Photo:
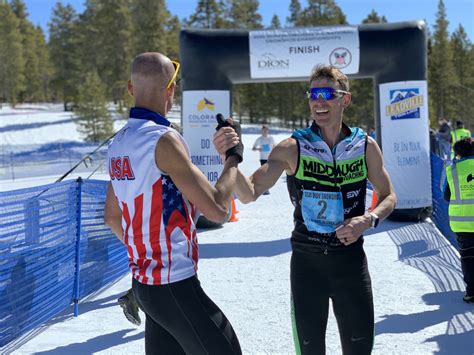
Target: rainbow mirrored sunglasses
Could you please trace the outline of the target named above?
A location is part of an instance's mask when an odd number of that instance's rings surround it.
[[[174,73],[169,82],[166,88],[167,89],[169,89],[173,83],[174,82],[178,80],[176,79],[180,68],[180,63],[176,61],[171,61],[175,69]]]
[[[324,87],[322,88],[312,88],[308,91],[306,92],[307,96],[311,101],[315,101],[319,98],[323,99],[325,101],[332,100],[334,99],[342,96],[349,93],[349,92],[332,88],[328,87]]]

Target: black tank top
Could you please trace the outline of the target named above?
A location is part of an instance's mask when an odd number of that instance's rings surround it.
[[[347,135],[331,149],[322,139],[319,133],[319,129],[314,123],[311,127],[294,131],[292,137],[298,142],[298,164],[294,176],[287,175],[287,186],[294,208],[294,229],[292,233],[292,245],[294,249],[309,251],[319,251],[348,248],[337,239],[335,232],[322,233],[309,230],[302,212],[302,199],[304,191],[338,192],[342,194],[343,215],[345,219],[365,214],[365,202],[367,183],[366,151],[367,143],[367,136],[360,128],[350,128],[343,123],[343,131]],[[363,242],[361,237],[357,242],[348,247],[360,246]]]

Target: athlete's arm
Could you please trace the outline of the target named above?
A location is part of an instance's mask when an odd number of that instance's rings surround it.
[[[381,220],[385,219],[393,210],[396,204],[396,196],[389,176],[384,166],[381,150],[375,140],[368,136],[368,142],[366,154],[366,158],[368,173],[368,178],[371,183],[378,198],[378,203],[376,207],[373,211]],[[354,243],[362,234],[365,230],[371,228],[371,215],[367,213],[362,216],[358,216],[344,221],[344,225],[336,230],[336,236],[346,245]]]
[[[245,204],[256,200],[262,194],[270,188],[276,183],[283,172],[286,171],[289,175],[294,174],[296,168],[298,153],[296,142],[293,138],[288,138],[276,146],[272,151],[269,156],[267,163],[254,172],[249,178],[238,171],[237,176],[237,181],[234,190],[241,202]],[[219,130],[214,136],[214,144],[217,150],[221,155],[225,154],[225,149],[221,144],[221,139],[225,134]]]
[[[104,215],[104,220],[105,224],[109,226],[118,239],[123,242],[122,216],[122,212],[119,205],[116,197],[111,183],[109,182],[107,190],[106,197]]]
[[[378,203],[373,212],[382,220],[389,216],[396,206],[397,198],[392,184],[389,175],[384,166],[382,153],[376,141],[370,137],[368,137],[368,142],[366,158],[367,157],[368,178],[371,183],[378,198]]]
[[[225,162],[223,171],[215,186],[211,185],[205,176],[196,166],[191,163],[184,145],[176,135],[171,132],[162,136],[158,142],[155,152],[155,161],[160,170],[170,175],[171,178],[177,187],[209,220],[219,222],[225,219],[230,205],[230,197],[232,192],[232,188],[236,180],[238,159],[234,156],[229,157]],[[226,137],[227,147],[234,146],[238,141],[237,134],[231,130],[231,133]]]

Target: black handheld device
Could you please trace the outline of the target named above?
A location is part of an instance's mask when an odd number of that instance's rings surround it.
[[[240,140],[241,140],[241,128],[239,123],[234,121],[231,125],[224,117],[221,113],[217,113],[216,116],[216,120],[218,124],[216,128],[216,130],[229,126],[233,128],[238,135]],[[232,155],[234,155],[238,157],[240,163],[243,159],[243,145],[241,141],[238,145],[233,147],[226,151],[226,158]]]
[[[229,126],[229,123],[225,120],[224,116],[220,113],[217,113],[216,116],[216,120],[218,124],[217,128],[216,128],[217,130],[225,126]]]

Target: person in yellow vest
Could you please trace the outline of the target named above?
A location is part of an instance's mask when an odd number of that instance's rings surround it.
[[[458,141],[454,145],[454,153],[460,158],[454,160],[452,165],[446,166],[446,173],[447,183],[444,194],[444,198],[449,202],[449,221],[452,231],[456,233],[461,259],[461,265],[465,283],[466,283],[466,293],[462,299],[468,303],[474,303],[474,145],[471,137],[465,137]]]
[[[466,137],[471,137],[471,133],[468,129],[464,128],[464,126],[463,122],[458,120],[457,122],[456,120],[456,127],[451,133],[451,142],[453,146],[457,142]]]

